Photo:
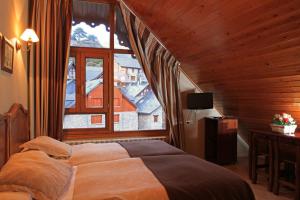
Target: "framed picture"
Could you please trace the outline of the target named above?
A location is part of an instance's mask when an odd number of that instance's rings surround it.
[[[3,36],[2,35],[2,40],[1,45],[2,43],[1,50],[1,69],[4,71],[11,73],[13,73],[13,69],[14,51],[14,47],[10,41],[6,38]]]

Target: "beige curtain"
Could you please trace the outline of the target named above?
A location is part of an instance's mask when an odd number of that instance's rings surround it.
[[[35,136],[47,135],[60,140],[62,136],[62,126],[64,106],[64,91],[66,79],[66,74],[68,58],[70,35],[72,19],[72,0],[30,0],[31,26],[36,32],[40,40],[32,49],[33,67],[33,88],[30,89],[33,94],[33,101],[30,105],[34,105],[34,122]]]
[[[184,148],[183,129],[183,120],[179,87],[179,78],[180,76],[179,63],[173,55],[168,50],[163,47],[155,37],[137,17],[133,15],[123,2],[120,2],[122,12],[132,48],[136,56],[143,68],[147,78],[153,90],[161,104],[166,114],[170,131],[170,143],[179,148]]]

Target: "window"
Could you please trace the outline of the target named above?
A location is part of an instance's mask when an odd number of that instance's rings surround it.
[[[120,107],[121,106],[120,103],[120,98],[114,98],[114,106],[116,107]]]
[[[115,114],[114,117],[114,123],[119,123],[120,119],[120,115],[119,114]]]
[[[106,82],[107,82],[108,60],[108,55],[98,50],[92,50],[87,52],[76,49],[71,51],[71,56],[69,60],[68,73],[67,77],[68,77],[66,89],[66,98],[65,102],[67,115],[64,118],[64,128],[67,129],[90,128],[106,128],[107,126],[104,119],[108,112],[108,88]],[[94,123],[90,114],[102,114],[101,126],[98,125],[101,123]],[[72,69],[76,59],[77,61],[76,69],[77,69],[75,76]]]
[[[117,108],[114,105],[114,112],[121,115],[121,120],[119,125],[115,125],[114,130],[122,131],[135,130],[154,130],[165,129],[165,115],[159,102],[153,92],[147,80],[143,71],[136,58],[131,54],[114,54],[114,88],[114,96],[120,97],[121,103],[121,107]],[[121,70],[121,68],[125,68],[138,69],[140,73],[137,74],[137,76],[130,76],[129,80],[127,79],[128,75],[128,72],[132,72],[132,70]],[[153,121],[153,115],[157,116],[156,117],[156,121]],[[160,123],[158,120],[158,118],[164,119]]]
[[[68,69],[67,82],[66,92],[65,101],[65,108],[73,108],[75,107],[76,99],[76,66],[75,57],[71,57],[73,56],[69,57]]]
[[[104,62],[102,58],[86,58],[85,73],[85,85],[86,85],[85,89],[86,107],[89,108],[102,108],[103,106],[103,62]]]
[[[153,115],[153,122],[156,123],[158,122],[158,119],[159,115]]]
[[[65,134],[70,134],[75,137],[82,135],[90,134],[95,139],[95,135],[107,134],[124,134],[133,133],[139,130],[139,136],[142,131],[149,130],[157,130],[157,133],[161,133],[166,130],[165,115],[159,102],[155,96],[149,84],[143,71],[131,49],[127,33],[119,6],[115,3],[94,3],[87,1],[73,0],[73,19],[71,37],[71,44],[67,78],[67,83],[65,101],[65,113],[63,126]],[[154,120],[152,116],[156,116]]]
[[[91,128],[101,129],[105,128],[105,115],[101,114],[97,115],[87,114],[74,114],[70,115],[68,114],[64,116],[64,121],[63,128],[66,129],[82,129]]]
[[[91,115],[91,124],[102,124],[103,123],[102,119],[102,115]]]

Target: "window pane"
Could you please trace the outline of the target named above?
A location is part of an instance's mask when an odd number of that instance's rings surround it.
[[[89,108],[102,108],[103,106],[103,59],[91,58],[86,58],[86,107]]]
[[[136,59],[133,55],[129,54],[115,54],[114,57],[114,116],[118,115],[118,122],[117,122],[117,117],[114,118],[114,130],[118,131],[133,130],[157,130],[166,128],[165,121],[165,115],[159,102],[155,96],[149,84],[141,67]]]
[[[66,129],[86,128],[105,128],[105,114],[79,114],[75,115],[65,115],[64,118],[63,128]]]
[[[120,9],[119,6],[116,6],[116,28],[114,36],[114,48],[117,49],[131,49],[130,43],[128,37],[128,35],[126,27],[124,23],[124,20]]]
[[[105,4],[89,2],[85,1],[74,0],[73,5],[73,18],[71,34],[71,46],[82,47],[105,48],[109,48],[110,46],[110,8],[109,4]]]
[[[75,57],[69,57],[68,71],[67,78],[66,92],[65,103],[65,108],[75,108],[76,96],[76,68]]]

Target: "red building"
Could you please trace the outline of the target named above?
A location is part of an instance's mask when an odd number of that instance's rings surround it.
[[[119,88],[115,87],[114,88],[114,112],[136,112],[137,110],[136,106],[127,99],[122,93]],[[88,108],[103,107],[103,84],[99,85],[98,85],[89,92],[86,97],[87,106]],[[101,123],[102,121],[102,116],[100,115],[95,115],[97,116],[92,117],[91,122],[94,123]],[[121,120],[119,114],[115,114],[114,117],[114,122],[117,123]]]

